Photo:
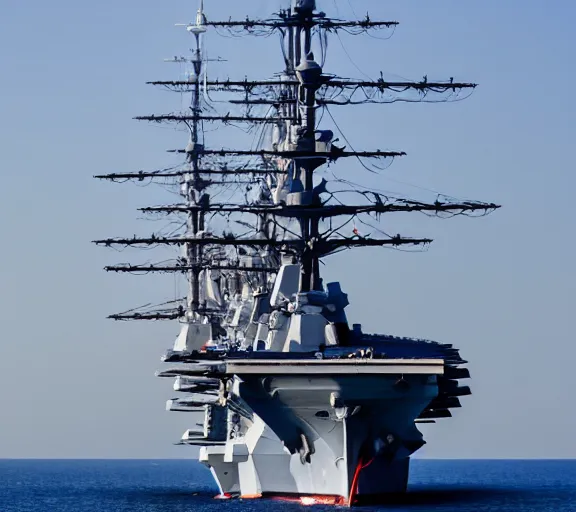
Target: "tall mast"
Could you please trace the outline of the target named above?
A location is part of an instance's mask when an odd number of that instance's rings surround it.
[[[199,139],[200,116],[202,111],[201,104],[201,93],[200,89],[203,72],[203,35],[206,31],[204,9],[204,1],[200,0],[195,23],[187,26],[187,31],[194,35],[195,47],[192,60],[193,69],[192,84],[192,100],[190,108],[193,114],[192,119],[188,125],[190,129],[190,139],[187,148],[187,160],[191,171],[183,176],[181,192],[186,202],[190,207],[199,205],[203,191],[198,186],[201,181],[199,160],[203,146]],[[188,264],[191,268],[188,278],[187,316],[189,320],[195,319],[198,310],[201,304],[200,289],[200,270],[197,264],[202,261],[203,251],[201,246],[186,244],[184,250]],[[191,208],[187,221],[188,234],[194,238],[205,229],[205,216],[204,211]]]
[[[207,308],[209,296],[203,297],[204,281],[210,270],[236,272],[235,281],[242,275],[253,283],[262,281],[265,277],[257,263],[247,264],[229,260],[226,264],[207,257],[213,250],[234,251],[243,255],[255,250],[276,254],[287,253],[296,259],[301,268],[299,293],[323,290],[319,269],[319,259],[347,248],[381,246],[426,245],[430,239],[390,235],[378,230],[385,238],[362,237],[354,230],[341,229],[360,216],[419,211],[429,215],[442,216],[485,214],[499,207],[495,204],[438,197],[436,201],[426,203],[399,197],[388,197],[371,190],[354,190],[362,201],[347,206],[336,197],[341,191],[323,183],[314,187],[314,171],[325,164],[346,158],[391,160],[406,155],[401,151],[359,151],[336,146],[333,131],[317,129],[317,109],[362,104],[385,104],[397,101],[422,102],[455,101],[474,91],[475,84],[450,80],[442,81],[387,81],[381,72],[378,80],[356,80],[325,74],[312,53],[313,36],[341,31],[356,34],[382,29],[395,29],[397,21],[377,21],[370,18],[352,21],[333,19],[316,10],[316,0],[293,0],[290,7],[271,18],[214,21],[204,18],[204,1],[200,0],[196,21],[185,26],[196,42],[191,59],[177,58],[175,62],[192,62],[193,73],[185,80],[148,82],[175,92],[192,94],[188,112],[144,116],[135,118],[158,123],[184,123],[191,132],[187,146],[170,152],[185,155],[185,162],[177,168],[103,175],[97,177],[113,181],[165,181],[179,177],[184,203],[143,209],[149,213],[185,216],[186,232],[175,236],[158,234],[140,238],[110,238],[96,241],[100,245],[143,246],[171,245],[182,248],[184,257],[174,264],[159,263],[125,264],[106,267],[111,272],[187,272],[188,291],[185,305],[170,313],[164,309],[152,318],[186,317],[189,322],[205,320],[205,315],[216,317]],[[282,76],[270,79],[207,80],[204,68],[203,36],[208,27],[259,36],[279,31],[283,41],[284,65]],[[271,148],[223,148],[205,147],[202,129],[206,122],[228,124],[246,123],[250,127],[271,125],[275,128]],[[253,202],[214,203],[206,192],[210,186],[233,184],[250,186],[261,182],[265,175],[273,198],[267,192]],[[228,94],[227,100],[234,108],[244,105],[248,112],[203,115],[201,86],[208,92]],[[219,218],[248,227],[250,231],[242,234],[228,231],[219,236],[206,232],[206,218]],[[267,105],[275,109],[274,115],[255,116],[250,108]],[[146,317],[130,310],[120,318],[140,319]],[[274,265],[269,263],[263,266],[272,274]],[[257,279],[251,280],[250,272],[259,274]],[[336,221],[344,216],[348,221]]]
[[[299,117],[301,126],[297,133],[294,149],[316,151],[316,92],[321,85],[322,68],[314,61],[312,50],[312,37],[313,17],[316,6],[314,0],[301,0],[295,2],[292,11],[292,21],[295,25],[295,44],[294,51],[296,76],[299,82],[298,91]],[[321,159],[313,158],[295,159],[295,172],[296,182],[301,190],[293,190],[289,197],[289,203],[293,205],[310,206],[313,200],[313,171],[325,162]],[[301,257],[302,271],[300,286],[300,292],[306,292],[321,288],[318,260],[311,250],[305,249]],[[318,237],[318,224],[317,219],[299,218],[302,239],[314,244]]]

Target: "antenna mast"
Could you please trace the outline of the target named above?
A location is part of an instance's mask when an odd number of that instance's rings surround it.
[[[188,206],[192,207],[197,206],[203,201],[209,200],[208,196],[202,199],[203,190],[198,190],[196,185],[201,181],[199,160],[203,147],[199,139],[199,129],[201,110],[201,95],[200,87],[203,71],[203,35],[206,31],[204,9],[204,2],[201,0],[197,14],[195,24],[190,24],[186,27],[188,32],[194,35],[195,45],[192,61],[193,69],[192,81],[193,87],[191,109],[193,116],[187,124],[190,130],[190,139],[186,149],[189,172],[182,177],[181,192]],[[202,259],[203,251],[202,245],[185,244],[184,249],[185,258],[190,267],[188,279],[187,317],[188,321],[197,319],[197,312],[201,305],[200,288],[200,277],[201,271],[198,264]],[[187,221],[187,231],[190,236],[195,237],[205,229],[205,216],[204,211],[191,208]]]
[[[345,248],[378,246],[425,245],[432,240],[389,235],[375,228],[385,239],[361,236],[355,226],[351,233],[341,230],[360,216],[417,211],[440,217],[459,215],[485,214],[497,208],[495,204],[438,197],[435,202],[421,202],[399,197],[387,197],[374,191],[359,189],[349,181],[354,190],[336,190],[333,186],[347,181],[339,180],[315,184],[314,173],[320,166],[346,158],[391,160],[406,155],[401,151],[358,151],[337,146],[334,132],[317,128],[317,109],[372,103],[457,101],[462,91],[472,92],[477,84],[454,81],[429,81],[426,76],[420,81],[387,81],[382,72],[378,80],[354,80],[323,73],[312,51],[313,36],[342,31],[355,35],[373,30],[394,29],[399,22],[372,20],[368,15],[362,20],[350,21],[333,19],[316,10],[316,0],[292,0],[289,6],[270,19],[211,21],[204,16],[204,0],[200,0],[195,22],[184,25],[196,40],[191,59],[175,58],[173,62],[191,62],[193,70],[185,80],[147,82],[175,92],[192,94],[188,112],[141,116],[136,119],[160,123],[183,123],[191,132],[186,147],[168,151],[185,156],[185,162],[179,166],[157,171],[107,174],[96,177],[113,181],[164,181],[179,178],[183,204],[146,208],[142,211],[185,216],[186,231],[177,235],[160,233],[140,238],[109,238],[97,241],[100,245],[143,246],[171,245],[182,247],[183,254],[175,264],[157,263],[109,266],[106,270],[124,272],[187,272],[188,288],[186,304],[178,318],[186,317],[188,323],[214,321],[217,315],[210,312],[209,303],[215,300],[223,308],[230,295],[216,299],[212,287],[213,276],[235,296],[240,290],[241,279],[254,290],[269,291],[276,264],[298,264],[301,270],[297,290],[300,295],[324,290],[319,270],[319,259]],[[203,43],[207,27],[230,32],[266,36],[277,30],[282,36],[284,70],[281,76],[263,80],[242,79],[207,80]],[[273,126],[272,145],[259,144],[249,149],[204,147],[203,122],[246,123],[250,126]],[[202,87],[216,93],[226,93],[229,104],[247,109],[241,116],[236,113],[204,115]],[[212,185],[245,185],[243,202],[213,203],[206,190]],[[212,220],[216,217],[249,229],[243,234],[234,230],[215,235]],[[339,200],[337,194],[356,193],[362,201],[348,205]],[[254,116],[251,109],[268,105],[274,109],[274,115]],[[259,183],[260,197],[248,199],[248,191]],[[208,218],[213,229],[206,228]],[[222,274],[225,269],[236,274]]]

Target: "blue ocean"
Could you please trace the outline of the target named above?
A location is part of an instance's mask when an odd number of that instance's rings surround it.
[[[183,460],[117,461],[62,461],[0,460],[0,512],[250,512],[269,511],[272,506],[275,511],[334,510],[333,507],[316,506],[311,508],[291,503],[262,501],[213,500],[216,490],[208,470],[196,462]],[[410,492],[386,506],[366,507],[361,510],[429,512],[437,511],[454,512],[460,511],[481,512],[511,511],[526,512],[576,512],[576,461],[450,461],[414,460],[412,466]]]

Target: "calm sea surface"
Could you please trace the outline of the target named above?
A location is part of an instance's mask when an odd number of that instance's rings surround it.
[[[331,507],[306,508],[295,504],[263,501],[220,501],[212,499],[216,492],[210,473],[196,462],[185,461],[25,461],[0,460],[0,512],[217,512],[269,512],[271,508],[279,512],[322,510],[335,510]],[[363,510],[409,511],[417,512],[450,511],[490,512],[501,511],[540,512],[576,512],[576,461],[441,461],[417,460],[413,462],[410,491],[402,500],[383,507],[363,508]]]

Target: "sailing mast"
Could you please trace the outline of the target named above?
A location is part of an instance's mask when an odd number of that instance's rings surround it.
[[[341,217],[353,220],[362,215],[418,211],[436,216],[485,214],[499,207],[493,203],[440,199],[427,203],[400,197],[388,197],[371,190],[356,190],[363,202],[351,205],[332,200],[340,193],[325,182],[315,185],[314,174],[320,166],[343,159],[393,159],[406,155],[403,151],[357,151],[335,146],[332,131],[318,129],[316,109],[339,106],[400,101],[451,101],[462,98],[461,93],[473,91],[477,84],[454,81],[433,82],[427,80],[394,82],[385,80],[383,73],[379,80],[353,80],[325,74],[313,55],[312,44],[315,35],[343,30],[353,34],[396,27],[397,22],[371,20],[349,21],[333,20],[317,10],[315,0],[296,0],[289,9],[281,10],[277,16],[267,20],[219,21],[206,20],[201,2],[195,23],[185,26],[194,36],[196,44],[192,59],[194,74],[185,81],[157,81],[149,83],[180,93],[192,93],[191,112],[143,116],[136,119],[166,123],[184,123],[190,130],[189,144],[183,149],[168,150],[186,157],[186,168],[101,175],[101,179],[138,181],[178,178],[182,180],[183,204],[144,207],[143,212],[151,214],[186,215],[187,232],[180,236],[149,235],[145,237],[97,239],[96,244],[107,246],[178,246],[183,248],[185,259],[174,265],[157,264],[108,266],[106,270],[118,272],[187,272],[189,287],[185,315],[191,321],[200,320],[207,301],[201,293],[203,279],[211,268],[228,268],[239,273],[258,272],[259,265],[240,266],[234,261],[214,263],[206,259],[206,251],[212,248],[239,248],[289,254],[301,267],[300,294],[323,290],[319,269],[319,259],[345,248],[382,246],[425,245],[431,242],[429,238],[387,235],[385,239],[348,234],[332,227],[332,220]],[[207,80],[203,71],[202,39],[207,27],[255,35],[279,31],[283,40],[284,70],[281,77],[270,80]],[[274,136],[270,148],[235,149],[206,147],[200,136],[203,122],[236,123],[274,127]],[[272,202],[213,204],[205,189],[244,176],[244,184],[262,183],[262,177],[272,178],[277,188]],[[206,214],[219,216],[254,215],[256,236],[225,233],[221,236],[206,232]],[[204,115],[201,103],[201,86],[209,91],[240,95],[228,100],[230,104],[247,108],[246,114]],[[277,111],[274,115],[258,116],[250,114],[254,105],[273,105]],[[299,227],[297,231],[287,228],[295,224]]]
[[[199,126],[201,113],[200,94],[200,87],[203,71],[202,36],[206,32],[203,0],[200,0],[200,6],[197,13],[195,25],[188,25],[187,29],[194,37],[196,47],[194,52],[192,61],[194,73],[192,77],[193,89],[191,109],[193,116],[188,125],[190,129],[190,139],[187,148],[190,173],[184,175],[182,179],[182,194],[189,206],[197,206],[199,202],[202,191],[197,189],[196,185],[200,182],[199,163],[199,150],[201,146],[199,139]],[[186,244],[185,249],[186,261],[192,264],[188,277],[189,284],[187,306],[187,314],[188,320],[198,320],[197,316],[200,305],[200,270],[194,265],[202,260],[202,247]],[[187,218],[188,233],[193,237],[205,229],[205,217],[203,211],[191,208]]]
[[[175,264],[113,265],[105,267],[106,271],[135,273],[162,272],[186,272],[188,290],[185,307],[169,308],[144,312],[133,310],[108,317],[117,320],[135,320],[186,319],[183,332],[189,323],[214,324],[218,322],[214,315],[221,316],[226,308],[210,309],[207,305],[207,291],[215,284],[211,282],[211,271],[227,271],[235,273],[220,279],[221,283],[232,284],[232,293],[237,292],[244,274],[253,273],[260,284],[265,284],[268,280],[261,275],[277,272],[277,266],[243,264],[233,261],[211,262],[210,251],[216,244],[197,243],[199,239],[207,239],[206,214],[211,211],[210,196],[205,190],[209,187],[233,183],[247,185],[260,184],[263,177],[280,173],[275,167],[265,163],[261,165],[229,165],[226,159],[219,165],[203,160],[212,156],[220,157],[254,155],[265,157],[264,152],[230,152],[205,150],[203,135],[203,122],[220,122],[226,125],[237,121],[253,124],[278,124],[278,117],[266,117],[223,115],[204,115],[201,88],[206,79],[204,67],[203,37],[207,30],[203,2],[201,0],[195,23],[184,25],[195,40],[192,58],[176,57],[170,61],[191,63],[193,72],[186,78],[186,93],[191,93],[189,112],[177,114],[139,116],[134,119],[154,122],[183,123],[188,127],[190,135],[186,149],[177,151],[186,154],[186,163],[183,169],[151,172],[123,173],[112,173],[95,177],[111,181],[142,181],[146,179],[157,180],[161,178],[180,178],[180,193],[183,197],[186,210],[186,231],[180,239],[182,243],[174,244],[182,247],[182,256]],[[260,237],[265,240],[268,235],[267,231],[266,212],[262,210],[257,227]],[[240,175],[251,176],[248,181],[234,181]],[[222,182],[211,178],[215,175],[222,176]]]

